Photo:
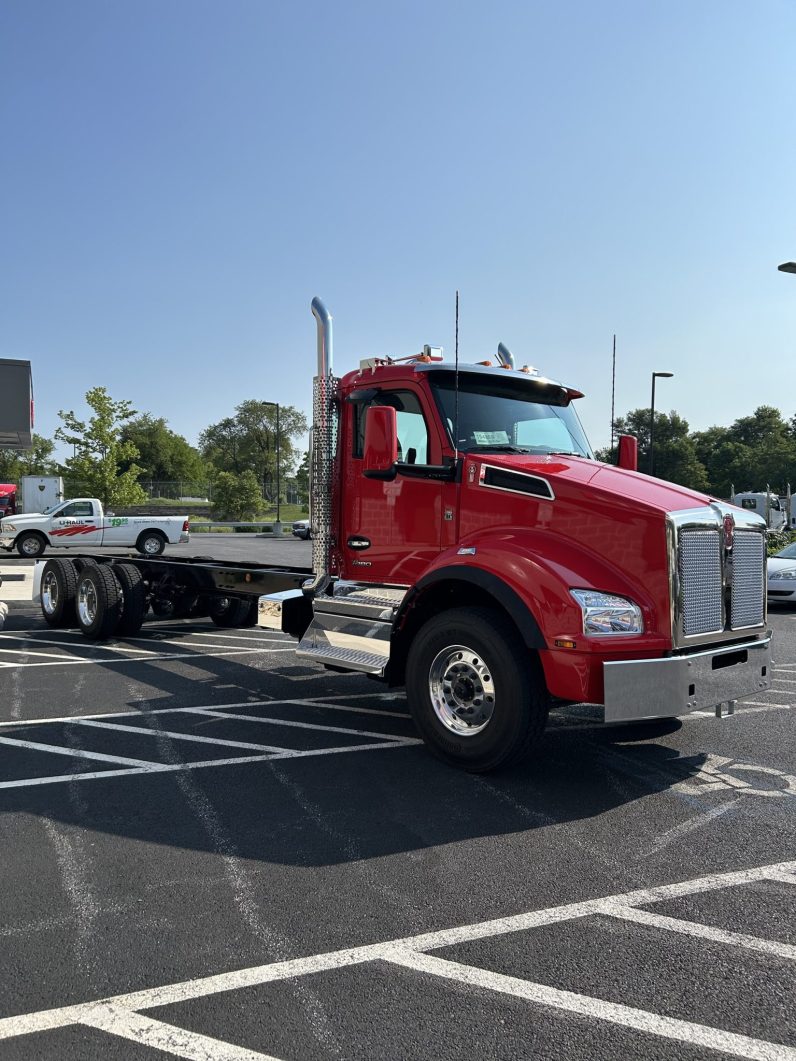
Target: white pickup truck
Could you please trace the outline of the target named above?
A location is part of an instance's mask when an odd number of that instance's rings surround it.
[[[187,516],[116,516],[111,513],[104,513],[101,502],[94,498],[76,498],[62,503],[43,514],[19,514],[0,519],[0,547],[9,550],[15,548],[21,556],[29,558],[41,557],[48,545],[55,547],[134,547],[145,556],[157,556],[163,552],[166,545],[189,541],[189,520]]]

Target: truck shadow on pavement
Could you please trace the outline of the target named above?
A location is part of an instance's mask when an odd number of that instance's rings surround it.
[[[532,757],[520,766],[486,777],[467,774],[437,761],[419,744],[283,759],[10,788],[0,791],[0,809],[35,815],[96,833],[195,851],[216,853],[285,866],[330,866],[435,848],[478,838],[532,833],[549,827],[591,819],[654,794],[664,792],[700,771],[706,755],[684,756],[659,741],[679,729],[677,719],[643,725],[604,727],[590,721],[590,708],[580,707],[574,719],[553,712],[550,726]],[[207,677],[186,690],[186,677],[145,660],[121,661],[108,670],[124,681],[158,691],[150,700],[133,699],[128,692],[129,710],[141,710],[140,719],[121,719],[164,729],[173,728],[174,715],[148,710],[252,701],[339,697],[356,688],[355,704],[367,703],[368,689],[377,697],[382,688],[360,678],[339,678],[331,690],[329,677],[286,661],[271,674],[226,657],[202,660]],[[173,762],[207,759],[203,746],[165,739]],[[376,716],[360,714],[354,722],[364,730],[385,722]],[[379,702],[397,716],[406,709],[403,699]],[[95,762],[70,766],[67,758],[58,764],[58,771],[93,769]],[[351,720],[335,716],[329,725],[352,726]],[[399,720],[404,736],[413,733],[408,718]],[[306,677],[308,681],[290,682],[290,668]],[[118,755],[129,754],[120,738]],[[345,736],[343,744],[357,743],[357,737]]]

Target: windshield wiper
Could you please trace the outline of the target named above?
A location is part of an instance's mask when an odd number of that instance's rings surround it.
[[[505,444],[498,443],[494,444],[481,444],[468,447],[467,452],[499,452],[523,454],[531,453],[531,449],[510,444]]]
[[[555,455],[574,456],[586,459],[584,454],[576,451],[555,451],[551,450],[548,455]]]

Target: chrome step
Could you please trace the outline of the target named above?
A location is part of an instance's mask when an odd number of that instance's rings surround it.
[[[383,676],[389,658],[392,624],[358,616],[335,614],[317,610],[313,620],[300,642],[296,651],[297,657],[376,675]]]

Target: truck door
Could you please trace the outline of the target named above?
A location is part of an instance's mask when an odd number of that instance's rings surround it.
[[[395,389],[382,389],[368,402],[356,402],[345,405],[348,427],[344,435],[348,451],[344,461],[341,538],[342,577],[358,581],[395,585],[412,585],[441,550],[443,483],[434,479],[398,474],[392,481],[366,478],[363,474],[364,434],[367,409],[374,405],[391,405],[396,409],[399,445],[399,460],[416,466],[419,473],[424,465],[438,465],[441,461],[441,447],[434,418],[429,414],[422,391],[407,384]]]
[[[66,547],[82,547],[102,544],[102,521],[96,505],[90,500],[81,500],[66,503],[53,513],[50,537],[54,545]]]

